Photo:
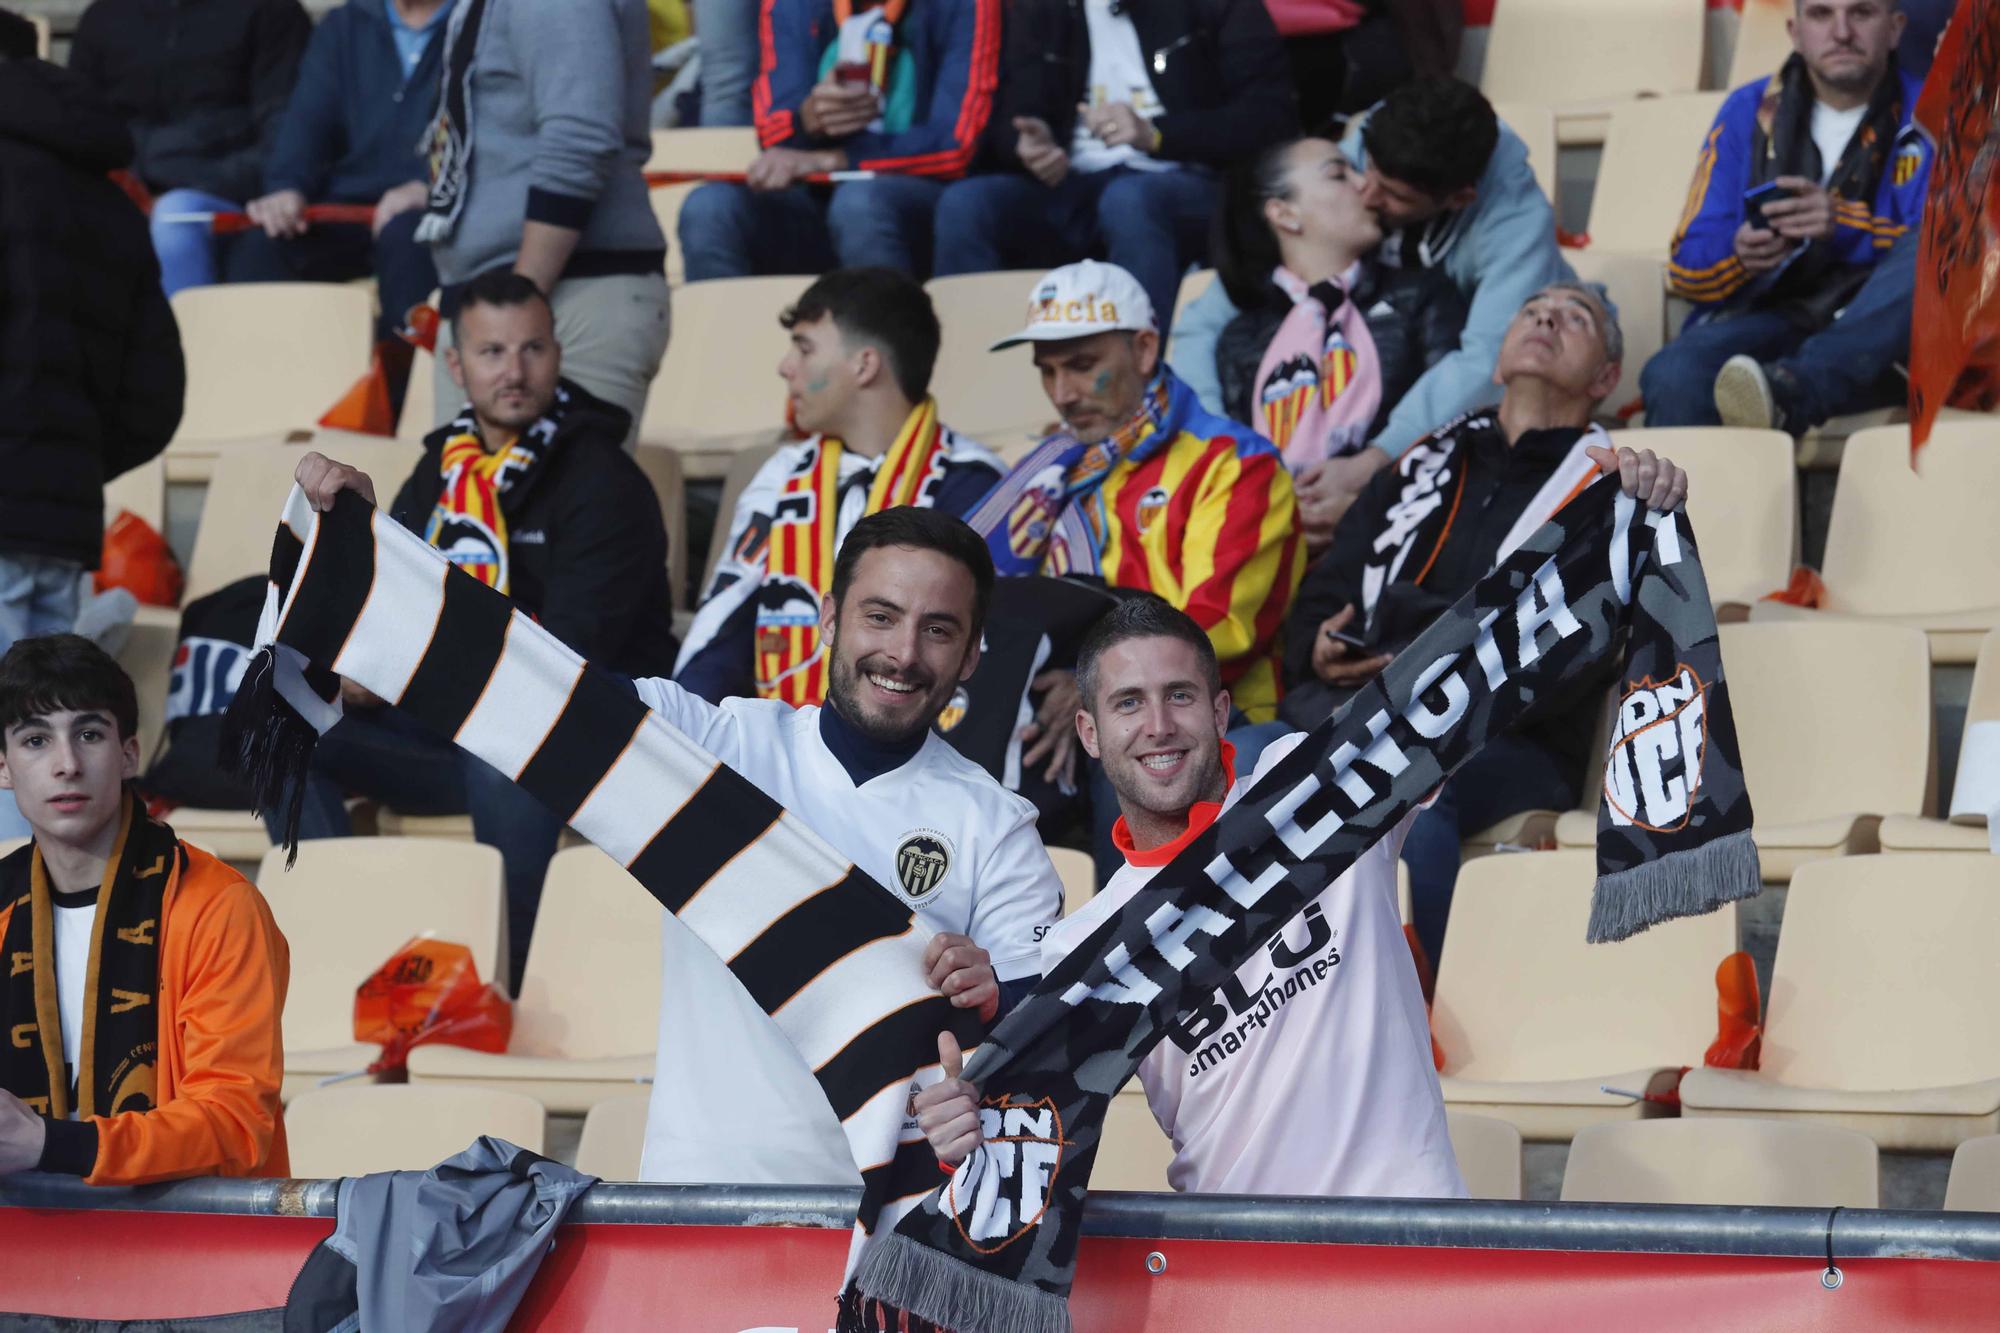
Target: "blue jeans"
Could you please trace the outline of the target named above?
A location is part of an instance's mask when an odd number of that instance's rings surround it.
[[[169,297],[186,287],[214,284],[218,279],[217,242],[208,223],[150,222],[153,245],[161,267],[163,289]],[[193,189],[171,189],[155,197],[154,218],[180,213],[239,211],[243,204]]]
[[[1492,739],[1441,787],[1431,806],[1417,815],[1403,846],[1402,859],[1410,870],[1414,926],[1432,964],[1440,958],[1463,838],[1524,809],[1572,809],[1580,796],[1580,777],[1545,747],[1520,737],[1504,735]]]
[[[745,0],[694,0],[691,7],[700,44],[700,125],[705,126],[746,126],[752,123],[751,89],[759,57],[757,22],[760,7]]]
[[[1148,293],[1163,333],[1171,319],[1181,277],[1189,265],[1206,256],[1210,220],[1219,202],[1219,186],[1213,174],[1192,167],[1149,173],[1120,167],[1092,173],[1072,172],[1052,189],[1021,173],[969,177],[945,188],[936,210],[936,272],[939,276],[1014,268],[1047,268],[1098,255],[1128,270]]]
[[[76,562],[48,556],[0,552],[0,655],[18,639],[68,632],[73,628],[79,605],[79,579],[83,568]],[[19,813],[12,791],[0,791],[0,838],[29,837],[32,831]]]
[[[552,812],[498,771],[391,709],[371,712],[351,711],[320,739],[313,756],[300,827],[301,839],[346,836],[353,832],[343,799],[349,792],[369,797],[412,816],[471,813],[476,840],[501,852],[505,868],[511,987],[518,992],[548,862],[554,854],[563,825]]]
[[[1691,326],[1648,361],[1640,377],[1648,426],[1719,425],[1713,384],[1724,362],[1734,355],[1749,355],[1764,363],[1790,429],[1797,434],[1832,417],[1895,404],[1904,396],[1893,367],[1908,359],[1918,233],[1913,227],[1885,254],[1853,298],[1828,327],[1809,334],[1773,312],[1753,309],[1735,316]]]
[[[937,181],[918,177],[883,175],[872,180],[844,182],[830,189],[803,186],[763,193],[737,183],[713,182],[700,186],[685,200],[678,223],[687,281],[766,274],[819,273],[834,267],[883,266],[924,278],[930,269],[933,213],[944,187]]]

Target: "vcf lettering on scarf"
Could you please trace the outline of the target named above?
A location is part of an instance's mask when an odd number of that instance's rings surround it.
[[[350,676],[514,777],[620,862],[713,948],[799,1051],[841,1120],[865,1189],[838,1318],[840,1330],[945,1328],[967,1333],[1065,1333],[1083,1197],[1109,1099],[1189,1002],[1208,994],[1488,739],[1506,730],[1536,700],[1623,653],[1627,682],[1661,681],[1684,665],[1703,686],[1693,811],[1671,828],[1600,818],[1600,874],[1587,933],[1605,941],[1755,893],[1760,881],[1707,590],[1682,516],[1645,516],[1612,486],[1596,485],[1538,530],[1063,962],[988,1036],[965,1071],[987,1100],[992,1138],[940,1187],[926,1147],[899,1140],[910,1083],[933,1076],[935,1032],[967,1020],[924,986],[909,910],[730,772],[479,584],[350,495],[321,517],[295,492],[276,540],[262,650],[231,713],[263,802],[274,807],[338,713],[336,673]],[[437,625],[427,645],[413,645],[409,624]]]

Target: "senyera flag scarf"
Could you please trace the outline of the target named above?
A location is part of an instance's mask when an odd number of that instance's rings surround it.
[[[865,1188],[838,1319],[841,1328],[1066,1331],[1081,1205],[1108,1101],[1191,996],[1206,995],[1474,752],[1540,698],[1623,653],[1626,684],[1609,760],[1590,939],[1609,940],[1756,893],[1760,881],[1707,590],[1684,516],[1646,514],[1609,484],[1598,484],[1535,533],[1052,972],[985,1040],[965,1072],[983,1090],[989,1139],[943,1185],[923,1143],[898,1141],[912,1082],[935,1078],[935,1034],[948,1026],[967,1038],[967,1016],[926,989],[911,912],[754,788],[643,708],[621,680],[591,668],[491,591],[350,494],[318,516],[295,490],[276,538],[261,650],[231,711],[242,753],[267,808],[288,802],[315,735],[338,719],[336,675],[350,677],[512,776],[613,857],[711,946],[798,1049],[842,1121]]]

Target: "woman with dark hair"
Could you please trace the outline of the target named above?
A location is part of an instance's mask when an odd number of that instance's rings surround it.
[[[1254,426],[1282,450],[1287,466],[1303,484],[1326,459],[1355,451],[1381,430],[1395,404],[1428,367],[1456,348],[1467,310],[1455,285],[1437,269],[1391,267],[1372,258],[1383,229],[1361,199],[1360,178],[1332,140],[1305,136],[1267,148],[1234,170],[1214,226],[1212,249],[1219,278],[1240,313],[1227,325],[1216,346],[1216,368],[1228,417]],[[1301,485],[1300,518],[1310,551],[1322,550],[1331,539],[1334,511],[1307,504],[1310,485]]]

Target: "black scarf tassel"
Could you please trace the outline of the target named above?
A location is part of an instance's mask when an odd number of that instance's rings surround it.
[[[249,785],[258,814],[281,816],[279,843],[287,849],[287,869],[295,863],[308,771],[319,734],[282,696],[276,687],[276,662],[272,648],[266,647],[255,654],[225,715],[221,751],[225,763]]]

